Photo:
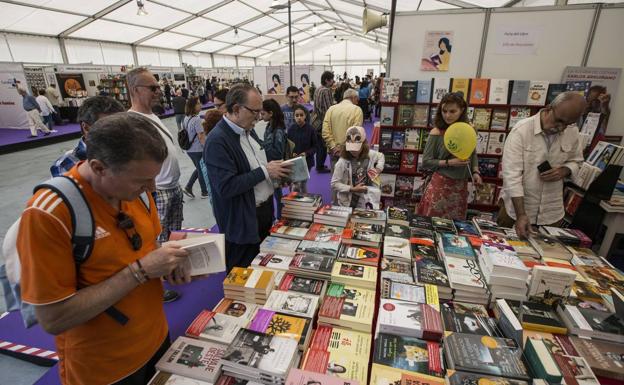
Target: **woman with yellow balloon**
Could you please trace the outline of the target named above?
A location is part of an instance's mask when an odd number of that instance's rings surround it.
[[[423,169],[430,173],[422,198],[416,212],[421,215],[441,217],[462,220],[466,218],[468,191],[468,181],[472,181],[476,185],[483,183],[479,174],[476,150],[476,131],[467,122],[467,105],[461,93],[449,93],[442,98],[435,115],[434,126],[430,132],[423,154]]]

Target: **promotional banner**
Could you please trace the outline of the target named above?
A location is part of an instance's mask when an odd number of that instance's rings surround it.
[[[507,55],[535,55],[537,51],[539,41],[542,31],[542,27],[530,26],[519,26],[497,25],[496,30],[495,42],[496,42],[495,50],[496,54]]]
[[[270,66],[266,67],[267,89],[267,94],[285,94],[285,87],[282,85],[285,80],[285,72],[283,66]]]
[[[450,62],[453,42],[453,31],[427,31],[425,34],[421,64],[421,71],[448,71]]]
[[[622,68],[583,67],[577,66],[567,66],[564,71],[562,77],[562,83],[571,82],[591,82],[590,86],[599,85],[603,86],[607,88],[607,93],[611,95],[610,107],[616,106],[616,102],[615,98],[617,94]]]
[[[62,73],[64,74],[57,73],[56,75],[59,87],[59,90],[63,98],[68,98],[83,97],[87,95],[84,78],[82,74],[78,74]]]
[[[294,71],[294,78],[295,86],[299,89],[300,97],[299,103],[309,103],[310,99],[310,66],[306,65],[304,66],[295,66]]]
[[[28,88],[26,80],[21,65],[16,65],[0,69],[0,128],[25,129],[29,128],[27,115],[22,104],[22,98],[17,92],[17,87]]]

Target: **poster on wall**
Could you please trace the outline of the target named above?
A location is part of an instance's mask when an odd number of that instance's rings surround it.
[[[453,42],[453,31],[426,31],[424,39],[421,67],[421,71],[448,71],[450,62]]]
[[[295,66],[294,71],[294,79],[295,85],[299,90],[300,98],[299,103],[310,103],[310,66],[305,66]]]
[[[85,82],[82,74],[61,73],[57,73],[56,76],[58,82],[59,88],[62,98],[69,98],[82,97],[87,96],[87,90],[86,92]]]
[[[269,66],[266,71],[267,83],[267,94],[285,94],[285,88],[283,85],[284,79],[284,67],[280,66]]]
[[[590,86],[600,85],[607,88],[607,93],[611,95],[611,99],[610,103],[611,107],[615,106],[615,96],[617,95],[622,69],[620,68],[585,67],[575,66],[567,66],[564,70],[562,77],[562,83],[573,82],[590,82]]]
[[[8,68],[0,72],[0,128],[23,129],[28,129],[28,118],[26,113],[22,106],[22,98],[17,92],[17,87],[27,88],[27,83],[21,65],[9,65],[15,68]]]
[[[537,53],[538,45],[543,29],[541,26],[530,26],[496,25],[495,48],[495,53],[502,55],[534,55]]]

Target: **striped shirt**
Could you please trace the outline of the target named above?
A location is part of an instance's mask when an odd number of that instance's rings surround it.
[[[503,186],[501,194],[506,210],[514,220],[516,216],[511,197],[523,197],[525,210],[531,224],[542,225],[552,224],[562,219],[564,215],[563,194],[563,180],[551,182],[545,182],[541,180],[537,166],[547,160],[553,168],[563,166],[569,168],[572,176],[578,171],[583,161],[582,147],[577,126],[570,126],[561,133],[548,138],[542,130],[540,117],[542,112],[522,120],[515,125],[509,134],[505,143],[502,160]],[[552,139],[550,146],[547,139]]]

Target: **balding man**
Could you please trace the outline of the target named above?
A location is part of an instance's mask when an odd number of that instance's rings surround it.
[[[563,179],[577,172],[583,162],[582,147],[576,123],[585,110],[586,103],[583,97],[573,92],[564,92],[556,97],[551,104],[540,110],[536,115],[519,121],[511,130],[506,140],[502,159],[503,185],[501,196],[502,203],[498,219],[499,226],[511,227],[515,225],[517,234],[525,238],[531,231],[531,225],[557,225],[564,215],[563,194]],[[537,168],[547,160],[551,168],[547,170],[543,167]]]
[[[342,147],[345,143],[347,128],[354,126],[362,126],[363,120],[363,114],[362,109],[358,106],[359,100],[359,96],[357,91],[353,89],[347,89],[343,95],[343,100],[339,103],[330,107],[324,117],[323,124],[322,136],[331,154],[331,168],[333,173],[334,165],[338,160]]]

